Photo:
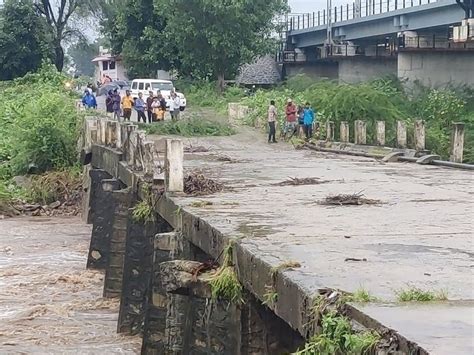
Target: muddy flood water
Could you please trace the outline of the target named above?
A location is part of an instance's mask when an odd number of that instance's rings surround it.
[[[116,333],[119,300],[102,299],[104,273],[85,269],[90,236],[90,226],[83,224],[79,218],[50,218],[32,217],[0,220],[0,354],[135,354],[140,352],[141,341],[139,337],[124,336]]]

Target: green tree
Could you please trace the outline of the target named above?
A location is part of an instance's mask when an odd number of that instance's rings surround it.
[[[271,38],[277,26],[275,20],[277,16],[283,14],[287,9],[287,0],[219,0],[155,0],[155,10],[162,16],[166,18],[165,39],[164,47],[172,43],[177,43],[176,52],[179,62],[180,73],[196,77],[217,79],[219,90],[223,88],[225,75],[235,75],[241,64],[249,62],[254,58],[270,51],[274,43]]]
[[[7,0],[0,11],[0,54],[0,80],[10,80],[24,75],[28,72],[37,70],[44,59],[52,58],[52,53],[50,45],[50,38],[47,33],[47,25],[34,9],[32,0]]]
[[[99,4],[104,0],[34,0],[35,7],[49,25],[49,29],[51,36],[51,41],[54,52],[54,63],[58,71],[62,71],[64,64],[65,54],[63,46],[63,41],[83,36],[78,29],[73,26],[74,22],[74,17],[87,16],[100,11]]]
[[[98,54],[99,48],[99,43],[96,41],[92,43],[88,42],[86,38],[81,38],[74,44],[68,48],[68,55],[71,57],[75,67],[77,75],[89,76],[90,77],[94,75],[94,66],[91,61]]]
[[[117,0],[113,3],[115,10],[110,9],[110,6],[104,6],[102,12],[104,16],[102,24],[104,34],[110,39],[112,52],[116,54],[121,54],[126,65],[128,74],[130,78],[141,76],[142,77],[155,76],[158,69],[169,69],[171,65],[169,58],[165,53],[170,52],[169,47],[173,45],[165,42],[164,32],[165,24],[164,17],[153,11],[153,0]]]

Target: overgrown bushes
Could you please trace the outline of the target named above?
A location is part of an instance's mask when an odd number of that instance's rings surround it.
[[[201,118],[191,118],[175,121],[168,121],[155,123],[150,125],[143,124],[139,126],[149,134],[170,135],[178,135],[186,137],[199,136],[226,136],[234,134],[234,130],[226,123],[217,122]]]
[[[73,167],[77,160],[76,148],[80,118],[76,110],[74,102],[75,93],[65,88],[68,77],[57,72],[54,66],[46,64],[36,73],[27,74],[23,77],[10,82],[1,82],[0,90],[0,214],[13,202],[20,200],[44,205],[56,201],[70,200],[71,194],[75,194],[80,180],[79,173]],[[11,180],[13,176],[28,173],[42,173],[51,170],[55,171],[51,174],[34,177],[27,188],[15,187]]]
[[[26,173],[30,170],[42,172],[52,169],[60,169],[71,166],[76,160],[76,154],[77,130],[79,119],[74,103],[74,94],[64,88],[67,77],[58,73],[51,65],[44,65],[38,73],[29,74],[12,82],[5,88],[0,91],[0,125],[2,132],[0,139],[0,177],[7,178],[13,175]]]

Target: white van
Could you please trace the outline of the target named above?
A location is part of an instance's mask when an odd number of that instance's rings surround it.
[[[144,100],[148,97],[149,91],[153,91],[154,95],[159,90],[165,99],[167,104],[167,108],[169,109],[171,100],[171,93],[174,88],[172,81],[167,80],[151,79],[133,79],[131,86],[131,94],[134,99],[139,97],[137,93],[142,92]],[[180,110],[183,111],[186,107],[186,98],[182,93],[176,92],[176,93],[180,99]]]

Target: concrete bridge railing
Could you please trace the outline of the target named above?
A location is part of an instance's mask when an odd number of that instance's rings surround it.
[[[468,164],[463,164],[464,142],[465,122],[452,122],[452,130],[449,162],[442,161],[438,155],[432,154],[426,149],[426,125],[424,120],[414,120],[413,127],[409,127],[405,121],[397,121],[395,129],[396,133],[395,146],[391,147],[387,146],[386,135],[386,121],[376,121],[374,134],[375,140],[371,146],[367,138],[367,122],[362,120],[356,120],[352,129],[348,121],[341,121],[337,131],[333,121],[324,121],[324,137],[311,146],[321,150],[325,150],[337,153],[353,153],[357,155],[357,151],[362,151],[361,155],[370,156],[376,158],[383,158],[392,153],[398,154],[388,156],[387,161],[399,161],[417,162],[421,164],[433,164],[470,169],[474,169],[474,165]],[[250,112],[250,107],[236,103],[229,103],[228,108],[229,121],[235,124],[241,122]],[[315,122],[314,132],[320,131],[320,122]],[[412,132],[413,136],[409,139],[408,132]],[[413,142],[409,150],[409,141]],[[336,138],[336,130],[340,135]],[[350,137],[353,137],[352,143]]]
[[[113,150],[120,153],[120,161],[111,162],[111,169],[117,173],[113,176],[118,176],[118,170],[129,171],[129,175],[137,175],[145,182],[162,181],[168,192],[183,192],[183,146],[180,139],[166,139],[160,141],[161,147],[157,146],[158,142],[149,140],[144,130],[139,130],[137,125],[127,122],[121,122],[98,117],[86,117],[84,125],[82,159],[85,163],[89,163],[93,156],[93,149],[100,149]],[[136,180],[133,185],[136,186]]]

